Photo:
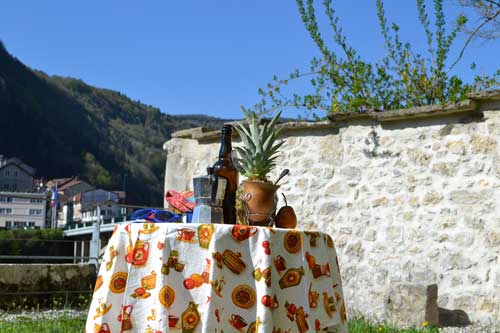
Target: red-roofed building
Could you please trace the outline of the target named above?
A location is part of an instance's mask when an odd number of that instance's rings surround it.
[[[83,180],[78,177],[71,177],[69,178],[62,178],[52,179],[47,182],[46,187],[52,190],[57,184],[57,188],[59,196],[58,200],[60,205],[63,205],[67,202],[72,201],[73,196],[77,195],[77,194],[95,189],[95,187]]]

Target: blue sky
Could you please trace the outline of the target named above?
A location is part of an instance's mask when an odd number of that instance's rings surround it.
[[[302,24],[294,1],[277,0],[229,1],[177,1],[155,0],[146,1],[116,0],[101,0],[73,1],[61,0],[41,1],[16,0],[3,2],[0,11],[0,37],[9,51],[27,65],[47,73],[79,78],[90,84],[119,91],[134,99],[160,108],[162,112],[173,114],[205,114],[228,118],[241,118],[240,105],[250,106],[258,101],[257,89],[269,82],[274,74],[286,75],[296,68],[308,68],[309,60],[318,53]],[[375,1],[364,0],[358,1],[340,0],[334,2],[343,27],[351,42],[364,56],[376,61],[385,53],[376,19]],[[389,21],[396,21],[401,27],[403,36],[425,52],[423,31],[418,23],[414,0],[386,0],[386,10]],[[500,43],[476,41],[471,45],[456,72],[467,79],[473,77],[468,65],[473,61],[478,64],[477,73],[490,73],[499,68]],[[448,17],[453,17],[461,10],[456,0],[445,0]],[[461,35],[456,46],[455,53],[465,40]],[[307,82],[297,84],[297,89],[307,89]]]

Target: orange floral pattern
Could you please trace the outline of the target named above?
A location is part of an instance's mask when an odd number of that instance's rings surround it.
[[[272,228],[224,225],[166,224],[122,224],[116,227],[110,240],[100,269],[86,325],[85,333],[166,333],[170,332],[187,333],[211,333],[234,332],[250,333],[281,332],[327,332],[347,333],[347,318],[337,257],[333,241],[329,235],[317,232]]]

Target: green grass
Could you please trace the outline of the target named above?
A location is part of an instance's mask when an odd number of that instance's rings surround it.
[[[368,321],[362,318],[354,318],[349,321],[349,333],[437,333],[440,331],[436,328],[431,327],[409,328],[403,329],[399,328],[383,323],[376,323]]]
[[[82,333],[85,323],[86,318],[74,318],[67,316],[62,316],[56,319],[42,319],[34,320],[27,317],[12,322],[0,321],[0,332],[5,333],[23,333],[27,332],[46,333]],[[349,332],[352,333],[437,333],[439,332],[437,328],[429,328],[401,329],[395,328],[389,325],[372,323],[363,319],[354,319],[349,322]]]
[[[42,319],[34,320],[27,317],[8,322],[0,320],[0,332],[3,333],[76,333],[82,333],[85,325],[86,318],[74,318],[67,316],[62,316],[55,319]]]

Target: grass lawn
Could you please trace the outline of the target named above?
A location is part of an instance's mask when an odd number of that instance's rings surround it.
[[[85,324],[86,318],[77,318],[66,316],[62,316],[54,319],[32,319],[27,317],[19,318],[15,321],[2,321],[0,318],[0,332],[3,333],[76,333],[82,333]]]
[[[440,331],[436,328],[428,327],[415,328],[409,329],[401,329],[385,324],[378,324],[367,321],[363,319],[354,319],[349,321],[349,332],[352,333],[437,333]]]
[[[62,316],[56,319],[40,319],[34,320],[27,317],[19,319],[15,321],[2,321],[0,318],[0,333],[26,333],[30,332],[37,333],[82,333],[85,323],[86,318],[74,318],[67,316]],[[361,319],[356,319],[349,322],[349,332],[352,333],[435,333],[439,332],[438,329],[432,328],[410,329],[397,329],[390,326],[374,324],[368,322]]]

